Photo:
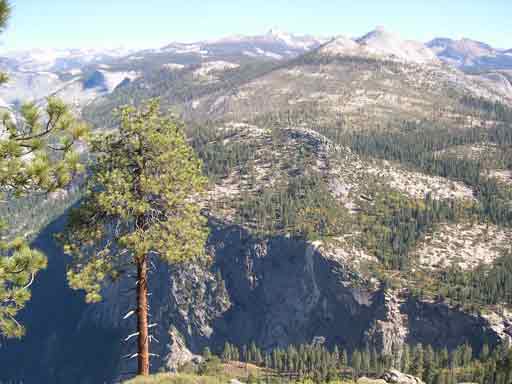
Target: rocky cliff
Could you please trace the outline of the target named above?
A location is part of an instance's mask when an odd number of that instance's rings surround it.
[[[155,265],[151,278],[151,309],[154,339],[151,347],[156,356],[153,360],[153,369],[167,369],[194,358],[206,345],[218,352],[226,341],[240,345],[254,342],[267,349],[292,343],[307,343],[322,335],[329,344],[342,344],[350,348],[367,342],[389,352],[406,342],[453,347],[468,341],[477,351],[484,341],[494,344],[507,335],[507,323],[497,315],[490,319],[468,314],[442,303],[419,301],[406,292],[393,292],[363,278],[353,266],[334,254],[306,242],[288,237],[257,238],[237,226],[213,222],[208,246],[211,262],[207,264],[169,268],[163,265]],[[134,351],[133,339],[122,342],[134,329],[134,318],[122,319],[133,307],[127,291],[135,284],[129,279],[105,289],[105,301],[97,305],[85,306],[81,294],[70,291],[64,279],[64,257],[52,241],[53,233],[63,225],[61,219],[43,232],[35,243],[50,256],[49,269],[39,278],[33,299],[21,319],[27,322],[28,336],[21,342],[11,342],[0,348],[0,357],[9,364],[0,374],[0,379],[22,379],[28,383],[44,382],[63,383],[72,378],[82,377],[78,383],[114,382],[116,378],[123,378],[132,375],[135,361],[128,358]]]
[[[219,353],[226,341],[239,345],[255,342],[264,349],[301,343],[309,343],[316,337],[324,337],[329,345],[338,344],[351,348],[368,343],[391,354],[405,343],[422,343],[440,347],[453,348],[468,341],[478,351],[483,343],[496,344],[503,335],[486,319],[478,315],[469,314],[440,302],[422,301],[403,291],[391,291],[364,279],[352,266],[306,242],[288,237],[264,239],[254,237],[239,227],[212,223],[212,231],[208,248],[212,259],[209,265],[168,268],[162,265],[155,266],[151,298],[152,320],[156,325],[154,334],[159,343],[152,344],[153,352],[161,357],[154,360],[156,365],[171,368],[192,358],[207,346]],[[103,328],[124,328],[128,334],[134,323],[120,324],[120,320],[129,309],[129,303],[119,306],[118,291],[107,290],[106,302],[89,308],[82,322],[87,323],[100,320]],[[132,364],[128,361],[120,361],[119,367],[127,370]],[[127,356],[132,349],[128,343],[123,348]]]

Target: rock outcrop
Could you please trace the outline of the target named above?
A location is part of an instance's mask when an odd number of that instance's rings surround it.
[[[397,370],[392,369],[386,372],[382,375],[382,379],[387,383],[394,384],[425,384],[422,380],[416,377],[411,375],[405,374]]]
[[[396,292],[374,287],[341,258],[337,258],[317,247],[290,237],[256,238],[239,227],[213,223],[208,248],[213,260],[209,265],[176,267],[169,269],[163,265],[158,265],[152,277],[151,297],[152,321],[158,324],[154,333],[160,343],[152,345],[153,352],[164,358],[157,364],[174,369],[177,365],[192,359],[207,346],[214,351],[220,351],[226,341],[238,345],[254,342],[264,349],[301,343],[309,343],[317,337],[325,338],[327,345],[345,345],[348,349],[367,343],[389,354],[398,352],[404,343],[424,343],[439,348],[446,346],[452,348],[467,342],[477,351],[484,342],[495,345],[501,338],[485,318],[469,314],[440,302],[429,302],[418,300],[405,291]],[[101,319],[104,326],[106,317],[111,317],[112,326],[117,326],[119,319],[126,309],[119,308],[118,313],[113,313],[109,301],[118,302],[117,294],[88,313],[86,321]],[[133,328],[135,324],[124,324],[125,329]]]
[[[336,250],[329,250],[289,237],[257,238],[239,227],[212,222],[208,250],[212,258],[211,264],[169,267],[162,264],[154,266],[150,280],[150,321],[158,326],[151,328],[154,338],[150,348],[156,356],[152,361],[152,369],[175,369],[179,365],[196,358],[206,346],[219,353],[226,341],[239,345],[254,342],[265,349],[291,344],[308,343],[320,337],[325,339],[327,345],[343,345],[348,349],[367,343],[390,353],[405,343],[421,343],[450,348],[469,342],[477,352],[483,342],[493,345],[508,334],[510,326],[506,319],[491,319],[469,314],[441,303],[418,300],[405,291],[395,292],[384,289],[363,277],[349,258],[337,257]],[[136,363],[135,359],[122,358],[135,353],[134,338],[121,342],[136,329],[134,316],[122,319],[134,307],[133,298],[124,292],[133,288],[134,280],[127,279],[104,290],[104,303],[85,305],[82,295],[65,288],[64,256],[54,247],[49,249],[51,267],[37,283],[45,285],[34,291],[35,298],[30,304],[48,308],[59,316],[59,328],[50,332],[40,326],[48,320],[27,316],[28,334],[23,344],[6,346],[17,356],[9,366],[9,377],[21,377],[26,382],[34,382],[33,377],[83,377],[79,383],[114,382],[111,378],[124,379],[133,374]],[[13,355],[0,349],[0,358]],[[83,347],[66,353],[74,344]],[[51,306],[57,291],[61,297]],[[33,363],[34,372],[23,369]],[[59,257],[60,265],[55,269],[55,257]],[[44,361],[37,353],[44,350]],[[90,360],[101,365],[91,366]]]
[[[357,380],[357,384],[425,384],[422,380],[414,376],[406,374],[394,369],[390,369],[392,370],[387,371],[378,379],[362,377]]]

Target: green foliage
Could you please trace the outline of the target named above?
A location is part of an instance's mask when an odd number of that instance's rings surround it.
[[[362,349],[354,349],[349,358],[335,346],[332,351],[322,345],[314,344],[302,344],[297,346],[290,345],[286,348],[276,348],[263,354],[263,367],[279,377],[280,381],[284,379],[293,382],[303,382],[324,383],[338,380],[357,379],[361,377],[379,378],[384,371],[392,368],[397,369],[404,373],[417,376],[429,384],[437,383],[439,379],[449,375],[455,382],[476,382],[484,384],[495,384],[497,376],[503,379],[512,377],[512,351],[507,345],[499,344],[490,354],[488,346],[484,346],[481,350],[488,349],[486,353],[478,358],[469,344],[460,345],[449,352],[446,348],[436,350],[430,345],[415,344],[412,348],[408,344],[397,346],[390,355],[381,353],[367,345]],[[256,363],[253,356],[249,354],[249,362]],[[230,350],[239,349],[234,346],[230,346]],[[509,383],[505,380],[497,382]],[[247,348],[242,345],[241,349]]]
[[[55,99],[49,99],[44,115],[34,104],[23,105],[21,115],[15,123],[8,113],[3,117],[1,127],[4,134],[0,140],[0,197],[8,199],[2,202],[1,211],[6,213],[12,208],[33,198],[35,192],[45,193],[58,191],[68,186],[76,175],[84,170],[74,144],[87,138],[88,130],[86,125],[77,121],[71,114],[65,104]],[[0,334],[9,337],[21,337],[24,332],[23,326],[16,321],[15,316],[24,306],[30,297],[30,288],[38,271],[46,267],[46,259],[40,252],[30,249],[26,238],[30,229],[37,229],[35,223],[22,222],[28,226],[20,225],[15,216],[8,215],[7,222],[0,223]]]
[[[478,110],[482,112],[485,118],[490,119],[501,121],[512,121],[512,109],[506,105],[501,103],[497,101],[491,101],[483,97],[478,98],[471,95],[464,95],[461,99],[462,104],[467,106],[474,110]]]
[[[0,0],[0,33],[2,33],[6,27],[11,13],[11,7],[8,1],[6,0]],[[8,77],[5,73],[1,72],[0,73],[0,86],[8,81]]]
[[[8,242],[2,242],[0,245],[0,278],[0,330],[2,335],[9,337],[21,337],[24,333],[24,328],[15,318],[18,311],[22,309],[30,298],[30,288],[38,271],[46,267],[46,258],[39,252],[30,248],[22,237]]]
[[[218,384],[228,381],[223,379],[225,377],[213,376],[201,375],[187,374],[182,373],[178,374],[159,374],[154,376],[148,377],[142,377],[136,378],[125,383],[127,384]]]
[[[200,67],[202,60],[196,56],[188,58],[179,55],[175,57],[149,56],[146,65],[142,62],[142,68],[134,69],[145,74],[140,79],[117,89],[107,98],[85,107],[83,113],[86,119],[98,127],[114,127],[118,122],[118,118],[112,118],[111,114],[112,110],[126,104],[141,105],[145,100],[157,97],[161,100],[163,106],[169,107],[182,105],[194,99],[232,90],[270,72],[279,65],[272,62],[262,61],[253,61],[245,62],[235,59],[240,63],[240,67],[220,72],[218,81],[199,81],[194,73]],[[186,64],[187,68],[177,71],[170,71],[161,67],[169,62]],[[203,120],[207,120],[211,117],[206,113]],[[116,68],[120,70],[135,70],[126,68]],[[227,60],[224,55],[221,60]]]
[[[231,136],[236,134],[236,132],[225,131],[219,132],[218,127],[206,123],[201,125],[189,124],[187,128],[187,135],[190,139],[190,143],[202,161],[204,173],[208,176],[210,182],[214,183],[228,176],[232,171],[238,167],[245,169],[249,161],[254,159],[254,142],[238,141],[235,140],[226,142],[224,141]]]
[[[198,375],[215,376],[219,376],[223,373],[223,369],[220,358],[210,353],[206,356],[203,356],[203,360],[200,364],[198,368]]]
[[[241,223],[253,223],[258,233],[269,235],[288,234],[313,240],[322,237],[328,237],[343,234],[349,222],[349,213],[329,192],[326,184],[318,174],[309,169],[305,175],[282,180],[278,186],[265,188],[256,196],[243,196],[239,209]]]
[[[396,132],[390,127],[384,132],[368,132],[348,133],[342,137],[336,136],[339,142],[348,146],[360,154],[400,162],[405,165],[425,173],[464,182],[475,190],[479,203],[473,211],[482,221],[489,220],[500,225],[512,225],[512,210],[509,205],[512,198],[512,187],[500,184],[496,179],[485,177],[485,170],[490,169],[504,167],[512,168],[512,122],[501,123],[491,129],[477,128],[458,130],[450,130],[425,122],[418,123],[404,122]],[[455,157],[447,155],[440,156],[439,151],[457,145],[473,144],[475,143],[490,143],[496,145],[497,158],[484,161],[477,159]],[[327,134],[332,131],[328,129],[323,133]]]
[[[188,261],[203,255],[204,245],[207,235],[206,220],[200,213],[199,199],[207,180],[201,175],[201,164],[186,140],[181,125],[160,113],[158,102],[152,101],[139,110],[129,107],[122,108],[120,112],[121,125],[117,132],[97,136],[92,141],[91,147],[94,157],[91,167],[91,176],[87,182],[87,190],[80,206],[72,211],[65,235],[66,249],[73,257],[73,264],[67,276],[72,288],[86,290],[88,302],[95,302],[101,299],[101,284],[108,278],[115,280],[133,265],[147,257],[155,256],[168,263],[178,263]]]
[[[6,26],[11,12],[11,8],[10,5],[7,0],[0,0],[0,32],[3,32],[3,30]]]
[[[438,280],[439,284],[436,288],[440,295],[448,298],[454,302],[464,305],[468,304],[475,305],[483,305],[512,304],[512,250],[496,260],[490,265],[482,265],[471,271],[465,271],[455,268],[441,272]]]
[[[388,190],[384,188],[378,191],[370,198],[360,200],[362,211],[357,215],[358,225],[361,232],[360,239],[361,245],[368,249],[381,260],[385,267],[392,269],[406,269],[410,263],[409,252],[426,233],[434,228],[437,223],[442,222],[459,220],[465,215],[464,206],[460,207],[453,201],[441,201],[433,199],[429,196],[424,199],[412,199],[398,192]]]
[[[21,110],[21,122],[14,122],[9,114],[5,114],[2,120],[2,125],[6,132],[6,136],[0,140],[0,185],[3,192],[8,192],[16,196],[20,196],[35,190],[50,192],[58,190],[68,185],[76,174],[84,170],[74,144],[86,138],[88,133],[88,127],[83,123],[77,122],[64,103],[56,99],[48,99],[48,103],[45,109],[45,117],[35,104],[25,104]]]

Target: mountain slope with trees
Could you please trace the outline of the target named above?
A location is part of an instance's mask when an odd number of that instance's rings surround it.
[[[118,71],[140,71],[140,75],[82,109],[97,131],[117,132],[120,120],[110,112],[122,104],[142,105],[147,98],[160,97],[163,111],[169,108],[187,122],[184,131],[188,142],[202,162],[202,170],[207,177],[206,195],[195,199],[208,219],[210,233],[205,249],[211,262],[178,266],[157,262],[150,267],[149,301],[156,343],[151,345],[155,358],[153,369],[175,369],[208,348],[221,355],[227,342],[244,354],[243,345],[256,347],[254,362],[262,364],[269,355],[271,370],[326,379],[335,345],[347,351],[346,365],[368,375],[392,366],[423,377],[428,382],[449,382],[458,374],[469,381],[482,376],[479,358],[487,350],[497,351],[512,338],[509,288],[512,229],[512,185],[507,177],[512,170],[512,113],[509,95],[472,76],[433,60],[427,64],[396,59],[396,51],[404,48],[402,41],[381,32],[367,36],[371,56],[340,37],[287,60],[247,56],[219,50],[210,57],[177,44],[164,52],[147,52],[141,61],[120,59],[109,64]],[[105,301],[77,310],[72,331],[39,336],[53,358],[65,338],[79,341],[84,327],[101,330],[98,334],[129,336],[135,319],[121,320],[137,303],[119,294],[134,287],[128,279],[120,278],[117,285],[97,282],[95,294],[101,294]],[[131,345],[119,342],[113,349],[108,372],[97,372],[103,381],[129,377],[135,368],[134,361],[120,358],[135,354]],[[58,372],[68,379],[85,368],[68,361],[38,368],[49,377]],[[0,379],[34,379],[19,365]],[[299,369],[294,356],[301,344],[309,366]],[[408,42],[405,48],[425,52],[426,47]],[[310,347],[313,340],[325,340],[325,348]],[[87,281],[77,278],[72,285],[82,289]],[[158,241],[161,251],[173,251],[173,247]],[[89,235],[87,226],[81,233],[84,241]],[[90,375],[84,375],[83,383],[93,382]],[[491,236],[497,240],[491,246],[485,236]],[[346,54],[347,45],[357,50]],[[416,364],[407,363],[415,355]]]

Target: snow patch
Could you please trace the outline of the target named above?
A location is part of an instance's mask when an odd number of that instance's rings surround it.
[[[179,70],[185,68],[185,66],[181,64],[173,63],[167,63],[169,64],[164,64],[162,67],[165,69],[171,70],[171,71],[175,70]]]
[[[138,73],[133,71],[127,72],[116,72],[104,71],[100,71],[104,76],[106,85],[108,92],[112,92],[118,85],[126,79],[132,80],[136,79],[139,75]]]
[[[80,69],[73,69],[68,72],[68,73],[72,75],[73,76],[74,76],[78,75],[82,73],[82,70]]]

